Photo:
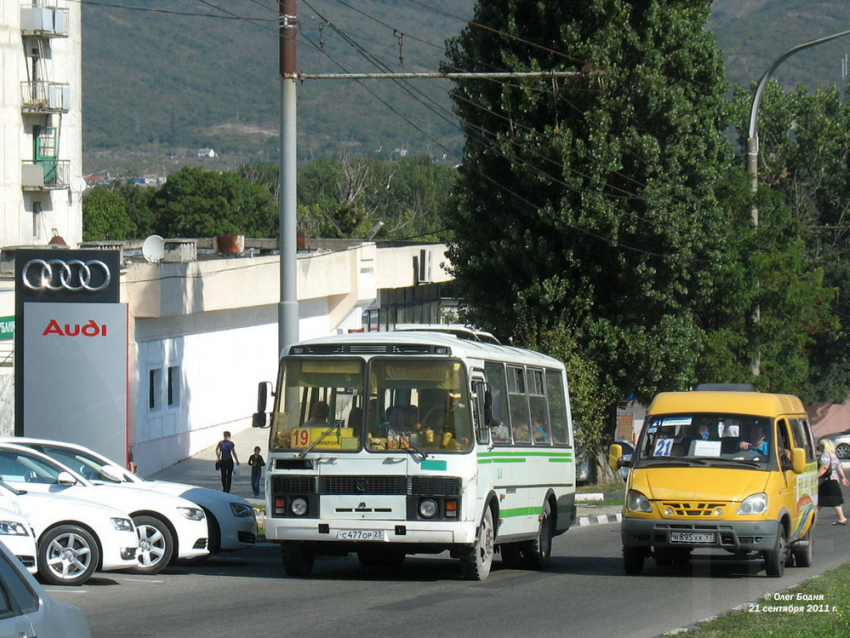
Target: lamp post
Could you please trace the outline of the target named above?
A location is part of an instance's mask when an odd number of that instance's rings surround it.
[[[767,83],[777,67],[792,55],[804,49],[830,41],[850,34],[850,30],[848,30],[798,45],[780,55],[770,66],[760,80],[753,101],[750,116],[747,144],[747,172],[751,175],[753,192],[758,191],[758,154],[759,150],[758,135],[758,112]],[[754,205],[753,212],[753,225],[758,227],[758,209]]]

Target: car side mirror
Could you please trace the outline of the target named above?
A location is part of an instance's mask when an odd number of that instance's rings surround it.
[[[623,454],[623,449],[621,445],[617,444],[612,444],[609,449],[609,465],[613,471],[617,472],[621,466],[620,464]]]
[[[124,476],[122,472],[113,466],[105,465],[99,470],[99,476],[103,479],[115,483],[120,483],[124,482]]]
[[[806,461],[806,451],[802,448],[794,448],[791,450],[792,458],[792,468],[794,473],[799,475],[805,471]]]
[[[66,471],[61,471],[57,477],[57,484],[61,485],[66,487],[76,485],[78,481],[76,479],[72,474]]]

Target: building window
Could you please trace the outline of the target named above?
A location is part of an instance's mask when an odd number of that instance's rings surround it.
[[[168,408],[175,408],[180,406],[180,387],[181,383],[180,366],[169,366],[167,375],[167,404]]]
[[[149,411],[159,411],[162,407],[162,399],[161,395],[162,381],[162,369],[159,368],[149,370]]]

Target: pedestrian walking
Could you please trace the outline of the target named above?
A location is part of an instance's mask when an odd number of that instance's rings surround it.
[[[265,462],[261,454],[261,448],[258,446],[254,448],[254,454],[249,457],[248,463],[251,468],[251,482],[253,493],[255,498],[259,497],[261,477],[262,475],[262,467],[265,466]]]
[[[831,439],[823,438],[818,441],[819,458],[818,463],[818,510],[822,506],[835,508],[838,518],[832,525],[847,525],[847,519],[843,511],[843,505],[844,501],[839,482],[845,486],[850,485],[850,481],[846,478],[841,463],[836,454],[834,444]]]
[[[223,440],[218,443],[215,450],[217,459],[221,474],[222,490],[227,493],[230,493],[232,479],[234,468],[234,462],[237,467],[239,462],[235,449],[235,444],[230,440],[231,434],[228,430],[223,433]]]

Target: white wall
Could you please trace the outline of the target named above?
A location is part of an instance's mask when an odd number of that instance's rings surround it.
[[[70,161],[69,184],[76,177],[82,177],[82,85],[81,62],[82,40],[80,3],[58,1],[58,7],[69,11],[69,38],[51,38],[46,48],[49,55],[44,64],[49,81],[70,84],[71,104],[68,113],[51,116],[49,120],[44,115],[22,114],[21,82],[27,81],[27,59],[22,40],[20,19],[22,2],[15,0],[1,0],[0,5],[0,133],[3,151],[0,155],[0,246],[47,244],[53,236],[54,230],[72,246],[76,246],[82,239],[81,193],[72,193],[70,189],[24,193],[21,182],[21,161],[33,159],[32,125],[51,125],[60,127],[59,159]],[[42,212],[34,218],[33,201],[40,202]]]

